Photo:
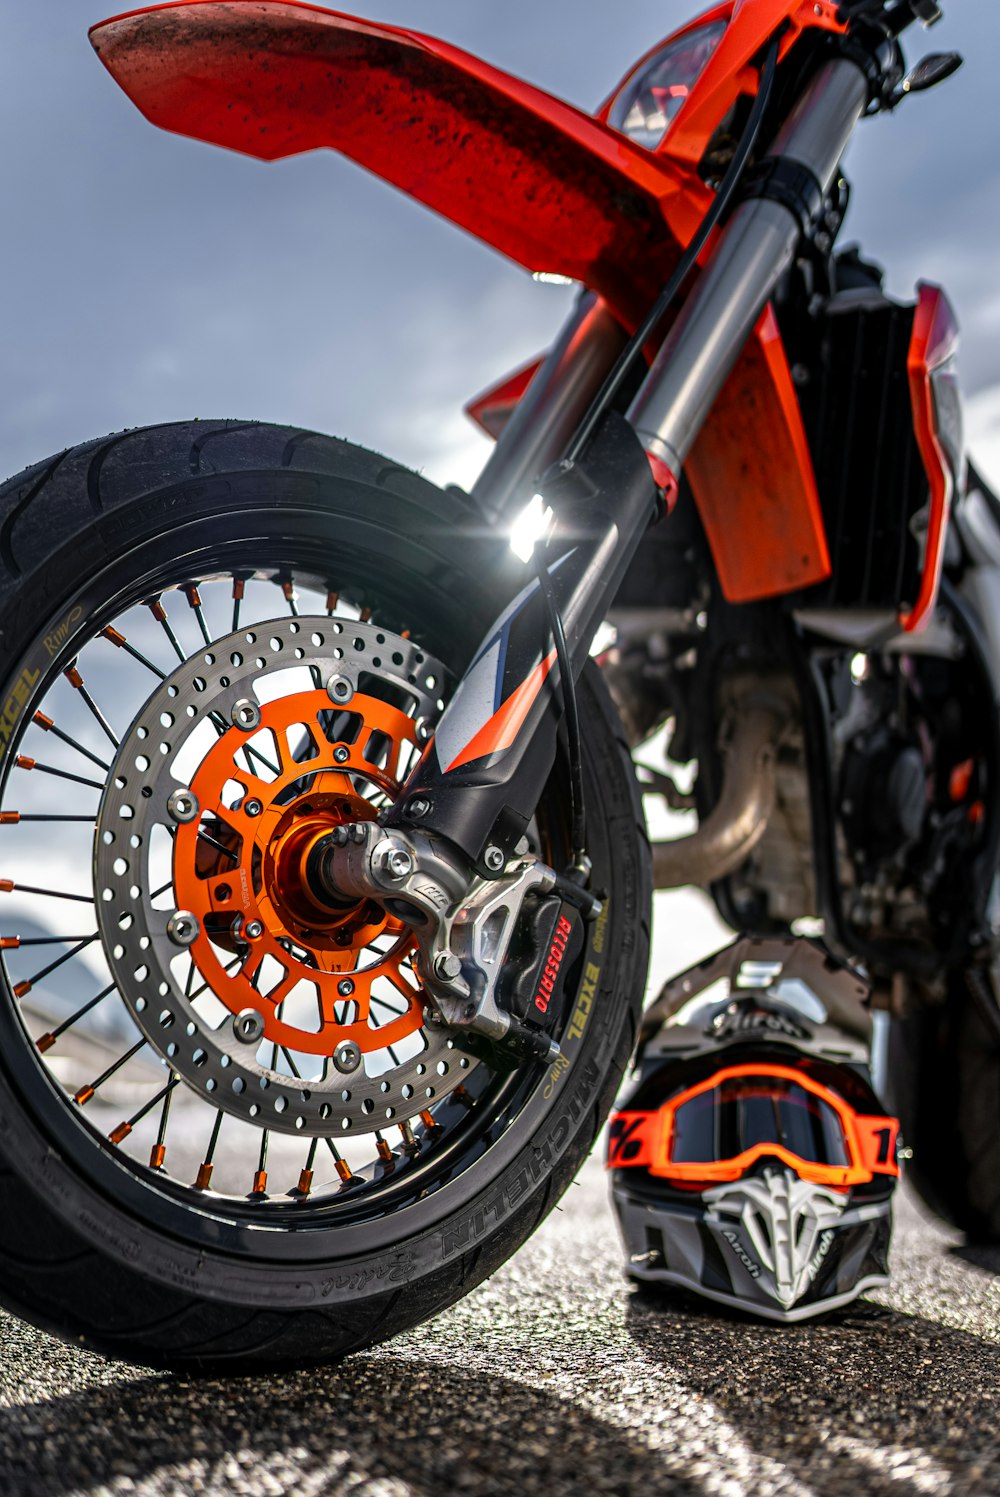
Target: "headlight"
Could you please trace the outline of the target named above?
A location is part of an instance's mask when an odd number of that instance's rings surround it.
[[[718,21],[701,26],[668,43],[642,66],[641,70],[629,79],[613,103],[608,115],[608,123],[648,150],[656,149],[706,66],[727,28],[727,21]]]

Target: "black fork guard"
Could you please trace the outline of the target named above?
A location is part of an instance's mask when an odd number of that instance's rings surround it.
[[[539,581],[533,576],[491,627],[439,723],[437,731],[385,822],[390,827],[434,832],[460,848],[483,877],[498,877],[533,814],[554,761],[561,706],[560,680],[545,602]],[[626,419],[613,412],[606,415],[580,461],[560,465],[545,483],[545,498],[556,514],[556,530],[546,560],[556,604],[562,618],[574,676],[582,671],[593,639],[645,531],[663,508],[647,456]]]

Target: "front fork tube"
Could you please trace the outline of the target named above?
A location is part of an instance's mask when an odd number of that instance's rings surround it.
[[[581,460],[546,485],[545,499],[556,509],[558,558],[548,568],[576,674],[582,669],[593,636],[657,507],[658,493],[651,476],[651,458],[660,483],[674,480],[757,319],[793,257],[805,224],[802,204],[779,197],[748,199],[736,209],[630,408],[627,419],[609,412]],[[540,585],[530,582],[491,628],[439,724],[438,731],[387,818],[388,827],[419,827],[442,836],[461,850],[483,877],[498,877],[535,809],[554,760],[558,719],[558,668]],[[533,465],[556,455],[552,444],[584,416],[602,361],[613,361],[616,339],[599,309],[585,303],[529,389],[513,443],[493,462],[515,492]],[[848,60],[829,62],[811,80],[770,152],[778,167],[791,164],[793,176],[812,185],[803,198],[820,206],[851,134],[868,102],[868,84],[860,68]],[[505,507],[491,480],[483,494],[492,515],[503,516]],[[583,361],[575,384],[566,370],[574,348]]]
[[[442,836],[458,847],[485,878],[500,874],[536,807],[554,761],[560,702],[559,671],[546,603],[538,579],[530,574],[526,585],[491,628],[441,719],[434,738],[384,823],[389,829],[416,827]],[[561,616],[574,677],[582,671],[593,637],[610,605],[643,534],[662,506],[646,453],[623,417],[609,412],[580,462],[566,466],[546,487],[545,497],[558,516],[556,538],[546,558],[555,604]]]

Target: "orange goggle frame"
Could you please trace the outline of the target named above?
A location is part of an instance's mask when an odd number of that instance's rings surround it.
[[[839,1189],[869,1182],[876,1174],[899,1176],[895,1147],[899,1129],[899,1120],[882,1115],[866,1116],[858,1114],[837,1094],[796,1069],[774,1065],[744,1065],[720,1069],[708,1079],[677,1094],[656,1111],[614,1113],[610,1121],[607,1167],[643,1166],[653,1175],[687,1185],[731,1182],[740,1179],[759,1157],[778,1157],[788,1164],[800,1178]],[[671,1158],[677,1112],[693,1099],[735,1078],[790,1081],[833,1109],[841,1125],[849,1163],[833,1165],[803,1159],[780,1143],[767,1141],[757,1142],[729,1160],[677,1162]]]

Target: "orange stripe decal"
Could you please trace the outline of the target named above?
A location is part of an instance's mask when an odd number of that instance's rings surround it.
[[[510,747],[515,740],[556,659],[556,651],[554,647],[548,655],[500,706],[494,714],[473,737],[446,768],[446,773],[476,760]]]

